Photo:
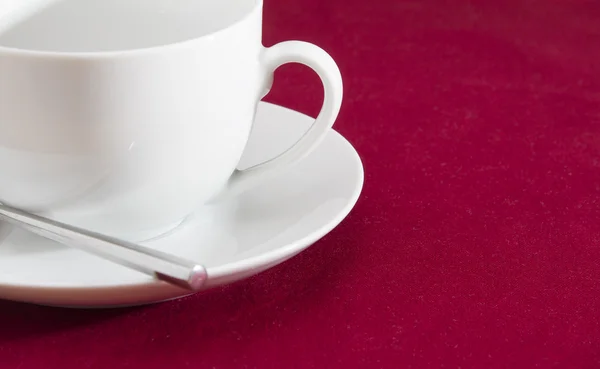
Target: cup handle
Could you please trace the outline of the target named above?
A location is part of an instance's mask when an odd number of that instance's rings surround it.
[[[282,169],[292,166],[304,158],[319,145],[334,124],[340,110],[343,94],[343,86],[341,74],[337,65],[330,55],[318,46],[303,41],[287,41],[263,50],[261,60],[269,72],[268,77],[272,78],[274,72],[279,66],[289,63],[301,63],[313,69],[319,75],[324,87],[324,102],[319,114],[310,129],[290,148],[280,155],[267,161],[244,170],[236,170],[229,180],[228,187],[224,192],[227,196],[236,195],[271,177],[276,174]]]

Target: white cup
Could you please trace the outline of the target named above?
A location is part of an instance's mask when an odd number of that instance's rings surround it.
[[[232,196],[272,176],[303,158],[318,145],[332,126],[338,114],[342,98],[342,80],[336,64],[326,52],[308,42],[288,41],[266,49],[261,43],[262,0],[36,0],[35,6],[18,5],[29,2],[13,1],[14,9],[0,14],[0,78],[0,202],[109,235],[137,240],[155,236],[175,226],[200,206],[223,196]],[[305,64],[317,72],[324,85],[324,105],[313,126],[294,146],[273,160],[243,171],[236,168],[249,138],[258,102],[270,90],[274,70],[280,65],[294,62]]]

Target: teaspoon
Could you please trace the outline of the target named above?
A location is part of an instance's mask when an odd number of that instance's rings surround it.
[[[12,224],[35,233],[41,236],[93,254],[97,256],[143,273],[165,282],[193,291],[200,290],[207,278],[206,269],[201,265],[189,260],[133,243],[86,230],[1,204],[0,205],[0,218]]]

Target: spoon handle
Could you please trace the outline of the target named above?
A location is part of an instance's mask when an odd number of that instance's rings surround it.
[[[202,265],[179,257],[130,242],[114,238],[59,222],[15,208],[0,204],[0,218],[12,224],[33,232],[41,236],[90,253],[129,268],[139,271],[155,278],[192,291],[200,290],[207,278],[207,271]]]

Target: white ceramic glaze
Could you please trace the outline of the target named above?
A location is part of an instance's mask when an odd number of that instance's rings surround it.
[[[363,169],[358,154],[344,138],[332,130],[327,135],[322,145],[286,174],[263,183],[237,197],[225,199],[221,202],[199,208],[193,216],[171,234],[144,244],[153,248],[166,251],[203,263],[208,271],[207,288],[233,282],[260,272],[295,255],[325,235],[343,220],[357,201],[363,185]],[[2,224],[0,231],[0,298],[50,305],[92,307],[144,304],[182,296],[187,292],[161,282],[155,282],[149,277],[75,249],[60,245],[23,231]],[[242,166],[247,167],[280,153],[306,132],[313,120],[299,113],[267,103],[261,103],[258,110],[257,121],[246,152],[242,160]]]
[[[242,192],[302,159],[318,145],[333,125],[341,105],[342,83],[338,68],[327,53],[312,44],[291,40],[266,49],[261,45],[262,0],[40,0],[28,1],[0,0],[7,4],[0,14],[0,114],[0,202],[91,230],[136,241],[153,236],[173,227],[200,205],[219,198]],[[323,80],[325,95],[323,108],[310,130],[279,157],[243,171],[236,169],[247,143],[258,102],[269,91],[274,70],[283,63],[301,62],[314,69]]]

